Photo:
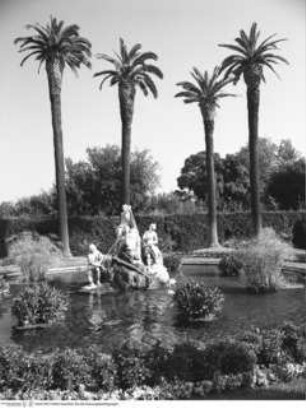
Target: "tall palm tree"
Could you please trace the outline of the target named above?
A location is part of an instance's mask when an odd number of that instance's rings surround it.
[[[156,54],[152,52],[141,52],[142,44],[136,44],[129,51],[123,39],[120,38],[119,53],[112,57],[105,54],[98,54],[97,58],[105,60],[113,65],[113,69],[109,70],[105,70],[95,73],[94,77],[102,76],[103,78],[98,89],[102,90],[104,82],[109,81],[110,86],[118,85],[119,102],[122,127],[122,168],[123,172],[122,187],[122,204],[130,204],[130,156],[132,123],[134,111],[134,104],[137,86],[138,86],[146,97],[150,92],[156,99],[158,95],[156,86],[150,75],[154,75],[161,79],[164,77],[159,67],[147,62],[150,60],[156,61],[158,58]]]
[[[240,30],[240,35],[235,40],[236,44],[219,44],[220,47],[224,47],[235,52],[223,60],[222,67],[225,74],[225,79],[229,75],[233,74],[235,78],[234,83],[238,82],[242,74],[247,88],[247,101],[248,117],[249,139],[250,171],[251,201],[252,222],[255,234],[259,234],[261,227],[260,198],[259,187],[258,145],[258,123],[259,117],[260,87],[261,81],[265,81],[264,68],[268,68],[277,75],[274,65],[280,62],[289,63],[286,59],[281,56],[274,53],[278,48],[278,44],[286,39],[275,39],[275,34],[269,36],[261,42],[259,42],[260,32],[257,28],[257,24],[253,22],[248,36],[245,31]]]
[[[176,84],[184,89],[175,95],[177,97],[182,97],[185,104],[193,103],[197,103],[200,109],[203,121],[204,127],[206,150],[206,161],[208,180],[208,203],[209,225],[209,247],[219,246],[217,228],[216,193],[216,185],[214,165],[214,143],[213,136],[214,130],[216,109],[220,107],[219,100],[223,97],[236,96],[230,93],[225,93],[224,89],[232,80],[231,78],[225,79],[220,75],[220,67],[215,67],[211,76],[205,71],[203,75],[197,68],[193,68],[191,75],[195,82],[195,84],[191,82],[181,82]]]
[[[19,45],[19,52],[25,52],[28,54],[21,60],[21,67],[32,56],[39,64],[38,73],[43,65],[45,66],[48,80],[53,132],[55,163],[60,229],[60,232],[64,255],[69,257],[70,253],[65,186],[65,173],[64,160],[63,141],[61,117],[61,94],[63,74],[67,65],[75,74],[82,64],[90,68],[91,45],[89,41],[79,35],[79,27],[76,25],[69,25],[65,26],[63,21],[59,21],[51,16],[50,21],[44,26],[39,24],[31,25],[25,27],[33,31],[32,35],[16,38],[14,43]]]

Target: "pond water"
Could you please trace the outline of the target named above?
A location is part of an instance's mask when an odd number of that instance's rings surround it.
[[[81,284],[70,279],[66,282],[61,284],[62,289],[68,292],[71,302],[71,306],[64,322],[46,329],[33,331],[15,332],[12,328],[14,323],[10,311],[11,302],[10,298],[0,300],[0,345],[19,344],[29,351],[40,349],[46,351],[56,347],[77,347],[95,344],[103,345],[105,351],[109,351],[127,339],[149,342],[156,338],[169,345],[189,340],[201,342],[230,335],[235,335],[253,325],[261,327],[276,326],[286,321],[291,321],[297,324],[306,324],[305,301],[305,289],[288,289],[272,294],[258,296],[247,294],[241,282],[235,278],[223,278],[218,276],[215,269],[201,266],[190,267],[184,267],[183,275],[203,281],[208,285],[219,285],[225,293],[225,299],[223,311],[220,317],[215,321],[184,327],[178,324],[176,308],[171,297],[166,290],[138,291],[125,293],[92,294],[78,293]],[[12,286],[12,295],[18,291],[18,286]]]

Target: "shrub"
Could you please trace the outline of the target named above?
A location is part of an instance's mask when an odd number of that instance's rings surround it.
[[[180,315],[188,320],[188,319],[203,318],[214,316],[222,310],[224,299],[222,291],[217,287],[205,287],[202,283],[193,282],[183,283],[175,290],[174,299],[176,301]]]
[[[68,348],[62,351],[57,350],[53,356],[53,388],[57,388],[63,390],[77,390],[80,384],[82,384],[86,386],[91,383],[90,368],[86,361],[85,356],[81,354],[74,350]]]
[[[158,340],[150,349],[145,352],[144,358],[144,362],[145,366],[149,369],[151,373],[148,384],[149,385],[153,386],[157,384],[160,384],[163,377],[166,377],[169,370],[169,360],[171,355],[171,351],[165,347],[164,348]]]
[[[173,351],[169,357],[167,363],[167,367],[165,373],[167,379],[173,380],[177,379],[181,381],[197,381],[203,379],[203,350],[200,350],[195,346],[189,343],[182,343],[184,344],[179,344],[174,347]]]
[[[86,363],[90,368],[90,373],[93,380],[92,388],[97,390],[101,390],[105,392],[111,392],[115,387],[116,368],[113,360],[111,356],[107,354],[102,353],[96,346],[92,346],[86,350],[84,355]]]
[[[25,354],[20,347],[0,347],[0,390],[12,389],[14,391],[22,390],[23,391],[27,391],[42,388],[49,388],[52,383],[52,373],[50,360],[47,358]]]
[[[178,272],[181,265],[182,256],[174,253],[167,253],[169,254],[165,254],[163,259],[164,261],[164,265],[167,269],[170,274],[173,275],[177,273]]]
[[[238,256],[242,264],[242,268],[248,288],[257,293],[262,293],[276,290],[284,284],[284,279],[281,272],[282,266],[290,251],[290,246],[279,239],[272,229],[263,229],[258,238],[252,240],[247,248],[238,252]]]
[[[290,323],[285,323],[280,329],[283,335],[282,348],[293,360],[293,361],[297,363],[301,363],[306,360],[306,352],[305,337],[298,326],[296,326]]]
[[[238,276],[240,271],[242,267],[242,264],[238,257],[234,254],[229,254],[231,255],[226,255],[222,257],[220,261],[219,266],[222,276],[227,276],[231,277],[234,276]]]
[[[227,375],[245,373],[253,371],[256,363],[256,356],[254,351],[246,343],[231,339],[227,341],[220,341],[216,343],[208,345],[205,349],[203,359],[204,357],[203,374],[208,379],[213,379],[216,372],[218,372],[222,375]]]
[[[238,336],[238,341],[244,342],[253,350],[257,357],[262,347],[262,337],[259,333],[250,330],[245,332]]]
[[[297,248],[302,249],[306,249],[306,218],[299,218],[294,224],[292,232],[293,237],[292,238],[293,245]]]
[[[16,317],[19,326],[23,326],[27,324],[33,325],[51,323],[62,318],[68,306],[67,296],[58,289],[55,288],[46,282],[40,282],[35,284],[31,284],[23,288],[19,293],[17,297],[13,299],[12,310],[12,314]]]
[[[282,347],[284,335],[279,329],[266,329],[261,331],[262,342],[261,347],[257,356],[258,360],[258,363],[267,366],[271,364],[277,364],[282,363],[285,359],[285,353]]]
[[[43,279],[45,273],[50,265],[55,263],[60,259],[61,253],[59,249],[53,244],[49,238],[43,236],[39,236],[37,233],[32,233],[28,231],[22,233],[17,236],[10,246],[9,251],[9,257],[11,262],[19,266],[20,266],[23,276],[26,281],[35,281]]]
[[[139,348],[132,346],[125,342],[119,349],[114,350],[113,354],[114,362],[116,366],[117,372],[116,380],[116,384],[119,388],[126,389],[132,388],[141,385],[146,384],[149,380],[151,376],[151,370],[145,366],[144,362],[145,360],[145,355],[144,351]]]

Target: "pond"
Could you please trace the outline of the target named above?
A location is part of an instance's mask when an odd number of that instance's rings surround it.
[[[179,325],[176,316],[176,308],[171,297],[166,290],[138,291],[125,293],[91,294],[80,293],[78,290],[82,284],[74,281],[70,277],[66,282],[61,284],[62,289],[69,293],[71,305],[64,322],[42,330],[15,332],[12,328],[14,323],[10,312],[11,298],[2,299],[0,305],[0,345],[19,344],[29,351],[40,349],[46,351],[56,347],[81,347],[93,344],[102,344],[105,351],[109,351],[127,339],[149,342],[153,339],[158,339],[169,345],[191,340],[196,342],[211,340],[215,338],[223,338],[227,335],[235,335],[253,325],[261,327],[276,326],[286,321],[291,321],[297,324],[305,324],[306,320],[305,305],[305,289],[288,289],[272,294],[258,296],[247,294],[240,281],[235,278],[224,278],[217,275],[216,270],[211,267],[197,266],[186,266],[183,271],[183,275],[203,281],[208,285],[219,285],[225,293],[224,309],[219,319],[214,321],[186,327]],[[12,286],[12,295],[18,291],[18,286]]]

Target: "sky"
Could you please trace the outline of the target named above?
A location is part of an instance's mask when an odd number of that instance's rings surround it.
[[[137,92],[132,134],[132,149],[149,149],[153,157],[160,163],[161,191],[169,192],[177,187],[176,180],[187,156],[205,149],[203,125],[197,104],[187,105],[173,97],[178,90],[177,82],[191,79],[190,71],[194,66],[211,72],[214,66],[220,64],[229,51],[217,46],[221,43],[232,43],[241,28],[248,31],[253,21],[258,23],[263,39],[273,33],[289,40],[281,44],[280,54],[287,58],[291,65],[278,65],[279,80],[273,73],[267,72],[267,84],[261,85],[259,136],[268,138],[277,143],[282,139],[291,139],[293,146],[305,155],[306,150],[305,125],[306,73],[305,60],[305,0],[61,0],[0,0],[0,49],[1,53],[0,74],[1,81],[0,104],[0,201],[11,201],[50,189],[55,179],[51,117],[47,80],[45,70],[37,74],[37,63],[33,60],[20,67],[21,56],[13,42],[16,37],[30,34],[24,25],[38,22],[45,25],[51,14],[67,24],[75,23],[80,26],[80,34],[92,42],[93,54],[102,53],[110,54],[118,49],[120,37],[124,38],[129,47],[140,41],[143,51],[153,51],[159,55],[158,65],[164,73],[164,80],[155,79],[159,92],[158,100],[151,97],[145,98],[142,93]],[[109,68],[107,62],[93,58],[91,71],[82,67],[77,78],[72,72],[65,70],[62,94],[62,113],[65,156],[77,160],[85,159],[87,147],[121,144],[121,128],[117,89],[106,86],[99,92],[99,79],[93,77],[94,72]],[[237,93],[237,98],[224,98],[215,120],[215,151],[222,155],[236,152],[248,142],[245,84],[241,82],[230,91]]]

